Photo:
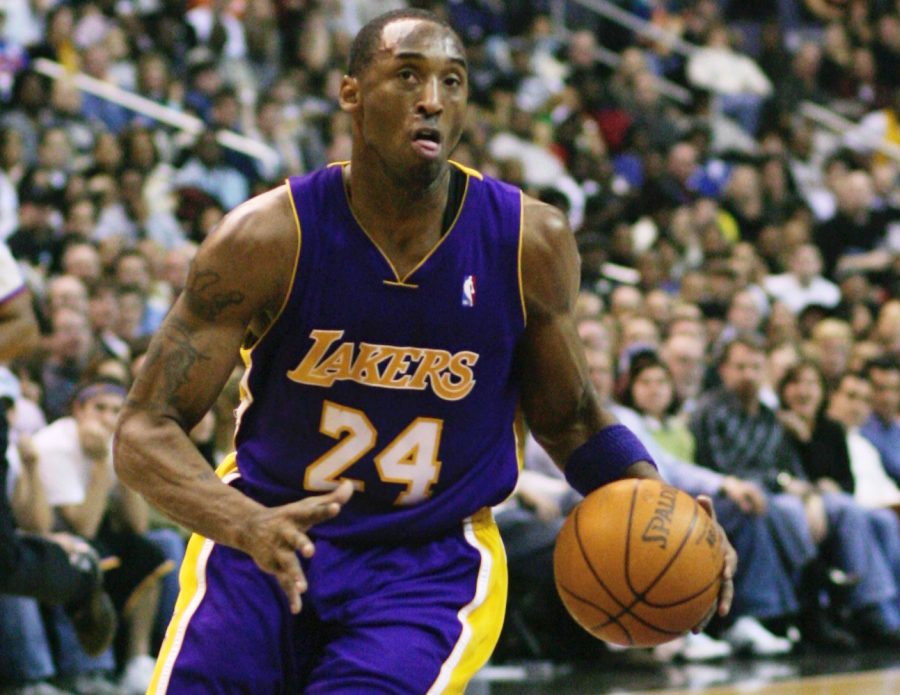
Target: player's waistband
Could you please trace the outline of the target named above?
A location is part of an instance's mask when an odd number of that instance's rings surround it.
[[[312,539],[323,538],[338,546],[400,545],[426,542],[462,533],[467,522],[471,522],[472,528],[477,531],[496,526],[490,506],[472,510],[464,516],[460,516],[457,508],[450,514],[446,504],[439,514],[434,508],[414,507],[386,510],[374,509],[364,497],[353,497],[336,518],[315,527],[308,532]],[[236,455],[233,451],[222,462],[215,472],[223,481],[264,506],[271,507],[287,504],[303,499],[304,495],[278,488],[261,485],[242,476],[237,464]]]

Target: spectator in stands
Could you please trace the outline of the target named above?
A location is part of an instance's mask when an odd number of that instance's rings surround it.
[[[791,438],[798,453],[807,477],[820,492],[845,492],[853,495],[855,484],[844,429],[839,423],[825,413],[826,384],[822,373],[813,361],[802,360],[787,368],[777,383],[779,407],[777,417]]]
[[[726,346],[719,365],[722,387],[706,394],[692,415],[691,428],[697,442],[697,462],[707,468],[753,481],[771,493],[769,500],[773,504],[805,521],[808,534],[802,541],[813,557],[823,552],[846,573],[858,576],[860,581],[847,598],[855,616],[854,628],[863,640],[888,645],[900,645],[900,629],[887,621],[881,610],[896,599],[897,588],[892,570],[879,549],[865,511],[848,496],[829,492],[820,493],[809,483],[801,462],[783,426],[772,411],[758,400],[763,373],[764,352],[759,341],[751,336],[739,336]],[[832,646],[848,647],[848,643],[840,633],[832,633],[820,622],[802,627],[804,639],[821,641]],[[802,598],[817,602],[822,577],[807,576],[801,591]],[[818,615],[817,606],[807,606],[807,615]]]
[[[50,317],[51,331],[49,342],[49,352],[41,370],[41,385],[43,392],[42,406],[50,422],[68,413],[68,406],[83,373],[95,350],[95,345],[86,313],[69,307],[62,307]]]
[[[827,413],[830,418],[841,425],[846,432],[846,442],[843,448],[847,455],[846,467],[850,477],[849,483],[842,486],[845,491],[851,492],[862,506],[873,509],[892,506],[900,506],[900,490],[897,485],[886,473],[880,451],[859,431],[872,413],[873,386],[867,375],[848,372],[842,378],[828,400]],[[818,446],[822,446],[815,431],[812,436]],[[814,461],[818,465],[822,458]]]
[[[885,469],[895,482],[900,483],[900,363],[894,358],[876,358],[865,363],[864,374],[871,384],[873,393],[871,413],[861,426],[860,433],[876,447],[880,455]]]
[[[142,301],[139,327],[136,336],[152,334],[157,330],[169,306],[168,298],[157,293],[162,291],[154,277],[150,261],[146,255],[137,249],[126,249],[116,258],[114,270],[115,278],[121,288],[135,288],[142,294]]]
[[[86,313],[88,306],[88,293],[84,282],[73,275],[58,275],[53,277],[47,282],[46,293],[46,315],[51,316],[60,309],[70,309],[82,314]]]
[[[839,287],[821,275],[822,267],[821,253],[814,244],[801,244],[790,253],[788,264],[788,272],[767,277],[765,281],[765,288],[774,300],[780,301],[795,314],[799,314],[807,305],[816,304],[832,309],[839,303],[841,296]]]
[[[683,412],[690,413],[695,405],[697,399],[701,392],[706,367],[705,358],[705,343],[703,338],[693,334],[672,332],[662,345],[660,349],[660,355],[672,376],[676,397]]]
[[[848,323],[839,319],[825,318],[814,324],[808,346],[808,350],[812,358],[816,360],[829,386],[834,386],[847,369],[849,358],[854,342],[854,337],[852,329]]]
[[[874,336],[887,354],[895,359],[900,359],[900,299],[891,299],[883,304],[878,313],[875,327]]]
[[[900,218],[900,211],[889,208],[874,209],[874,192],[871,176],[864,170],[855,170],[838,180],[836,189],[837,211],[835,215],[816,229],[814,240],[821,250],[825,264],[825,276],[836,277],[836,273],[852,270],[883,271],[890,263],[890,255],[883,247],[887,224]]]
[[[154,544],[142,536],[147,530],[147,504],[139,495],[117,484],[110,459],[110,445],[115,422],[125,399],[125,389],[117,381],[96,379],[80,384],[73,397],[72,416],[58,419],[33,436],[41,478],[48,502],[58,515],[62,528],[74,532],[90,541],[103,552],[120,558],[121,565],[107,573],[106,583],[127,630],[126,664],[123,680],[129,693],[147,688],[155,660],[150,655],[152,634],[158,602],[158,580],[174,568]]]
[[[10,416],[20,395],[19,385],[7,370],[0,377],[0,593],[32,597],[52,604],[65,605],[74,623],[77,638],[87,652],[96,653],[106,648],[112,639],[115,624],[108,597],[103,593],[97,555],[81,540],[69,535],[60,535],[51,539],[17,533],[13,507],[32,530],[45,531],[49,529],[50,516],[38,483],[33,449],[22,442],[21,449],[10,443]],[[0,362],[25,353],[36,343],[37,326],[21,274],[6,246],[0,241]],[[54,670],[47,650],[36,660],[26,665],[28,650],[42,648],[37,642],[44,634],[27,631],[24,642],[22,631],[8,632],[7,619],[13,612],[26,621],[17,627],[24,630],[40,624],[32,605],[0,597],[0,630],[4,647],[1,671],[16,668],[24,669],[23,678],[41,679],[51,675]],[[19,465],[24,474],[9,478],[11,461]],[[7,496],[11,485],[12,499]]]
[[[213,131],[206,131],[198,137],[193,149],[193,154],[175,174],[174,183],[175,187],[195,186],[207,192],[220,200],[225,209],[229,210],[245,200],[250,192],[246,178],[237,170],[224,162],[222,150]]]
[[[102,272],[101,261],[96,245],[90,241],[74,239],[68,241],[65,245],[61,260],[62,272],[66,275],[77,278],[88,286],[91,286],[100,280]]]
[[[832,394],[828,404],[828,415],[845,428],[850,467],[853,477],[855,499],[869,510],[871,524],[883,554],[892,568],[896,580],[900,582],[900,517],[895,513],[900,507],[900,490],[895,482],[885,472],[882,459],[877,449],[860,434],[860,427],[871,413],[872,384],[864,374],[847,373],[841,380],[837,388]],[[888,620],[895,625],[900,625],[900,597],[887,606]]]
[[[133,117],[133,113],[120,105],[92,94],[85,94],[82,100],[82,116],[90,123],[94,123],[113,134],[118,134],[126,127]],[[82,60],[84,72],[95,79],[107,82],[112,82],[110,72],[110,60],[108,48],[103,43],[97,43],[87,47],[84,51]]]
[[[6,108],[0,118],[0,125],[17,133],[21,140],[22,152],[22,160],[28,167],[36,162],[37,156],[41,121],[45,117],[49,97],[47,84],[44,77],[30,70],[24,70],[17,75],[13,88],[11,108]]]
[[[760,113],[763,100],[771,95],[773,90],[771,82],[751,58],[734,50],[728,29],[725,25],[719,24],[710,28],[705,45],[690,55],[687,62],[686,71],[688,79],[692,85],[716,93],[720,102],[720,107],[725,113],[735,116],[749,134],[755,135],[758,129]]]

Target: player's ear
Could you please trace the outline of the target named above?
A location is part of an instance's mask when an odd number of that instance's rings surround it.
[[[360,99],[359,80],[355,77],[344,75],[342,79],[339,91],[339,104],[341,109],[346,112],[353,112],[360,106]]]

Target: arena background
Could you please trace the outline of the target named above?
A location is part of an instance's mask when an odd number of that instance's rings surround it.
[[[150,337],[184,285],[190,258],[226,212],[249,196],[333,161],[349,159],[350,121],[335,105],[351,39],[368,18],[406,4],[431,9],[450,21],[468,45],[472,112],[454,160],[515,184],[566,212],[582,254],[582,291],[578,309],[584,341],[610,358],[614,398],[622,399],[635,355],[672,348],[677,322],[692,326],[701,345],[688,374],[674,374],[683,406],[717,386],[716,361],[727,338],[741,332],[757,333],[768,353],[763,402],[778,409],[777,382],[802,357],[819,364],[829,391],[871,359],[898,360],[900,350],[900,3],[887,0],[466,0],[406,3],[399,0],[2,0],[0,12],[0,232],[26,276],[43,332],[41,348],[2,371],[0,396],[16,401],[15,433],[21,445],[65,414],[72,390],[88,374],[130,383]],[[514,571],[508,620],[496,656],[469,690],[473,693],[621,693],[673,687],[693,692],[884,693],[900,691],[898,643],[883,643],[829,653],[783,624],[768,627],[796,640],[791,654],[777,657],[670,649],[615,652],[584,638],[554,612],[548,551],[567,494],[536,470],[537,493],[525,490],[498,512],[527,526],[511,526],[509,545],[529,558],[532,573]],[[0,597],[0,693],[137,693],[174,601],[174,574],[164,580],[148,653],[132,655],[126,642],[97,660],[78,655],[61,619],[19,599]],[[212,464],[228,453],[240,371],[193,437]],[[184,533],[154,514],[155,541],[177,562]],[[896,450],[880,462],[889,477],[900,477]],[[840,596],[832,595],[831,612],[840,621]],[[710,634],[723,638],[729,626],[713,624]],[[899,436],[895,398],[892,436]]]

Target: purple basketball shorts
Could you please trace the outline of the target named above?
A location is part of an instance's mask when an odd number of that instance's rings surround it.
[[[156,671],[148,693],[180,695],[244,694],[267,695],[397,693],[463,693],[467,682],[488,659],[498,639],[505,611],[507,584],[505,553],[490,511],[483,510],[461,524],[459,531],[431,541],[401,546],[348,546],[317,539],[315,556],[303,563],[309,585],[300,615],[291,616],[287,600],[274,578],[259,569],[250,556],[196,535],[190,541],[180,575],[181,592],[157,662]]]

